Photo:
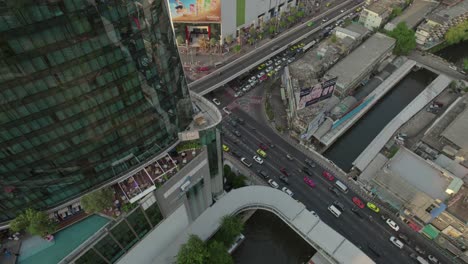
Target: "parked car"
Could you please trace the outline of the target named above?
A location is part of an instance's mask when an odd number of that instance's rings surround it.
[[[266,74],[265,73],[263,70],[262,72],[258,73],[256,77],[259,79]]]
[[[265,68],[267,66],[265,65],[267,64],[263,63],[261,64],[256,68],[259,70],[261,70]]]
[[[355,214],[360,218],[363,218],[363,215],[359,212],[360,210],[359,208],[354,206],[355,207],[352,207],[351,211]]]
[[[316,167],[316,164],[312,161],[306,158],[305,161],[306,164],[311,167],[314,168]]]
[[[215,105],[219,106],[221,104],[219,100],[217,98],[213,98],[212,100]]]
[[[309,186],[313,188],[317,186],[316,185],[314,181],[310,178],[306,176],[303,178],[303,179],[305,183]]]
[[[261,81],[264,81],[269,78],[268,77],[266,74],[262,76],[258,79]]]
[[[365,206],[365,204],[357,197],[353,197],[352,199],[353,203],[357,205],[359,208],[363,209]]]
[[[398,231],[399,229],[398,223],[397,225],[393,220],[389,219],[387,219],[386,224],[387,222],[387,226],[388,224],[393,230]]]
[[[222,144],[224,145],[222,145],[223,151],[228,152],[229,152],[230,148],[226,145]]]
[[[274,61],[270,60],[265,63],[267,65],[265,66],[270,66],[273,62]]]
[[[239,151],[235,150],[232,151],[233,156],[238,157],[236,158],[240,158],[242,155]]]
[[[269,185],[274,188],[277,189],[279,188],[279,186],[274,180],[270,179],[269,178],[268,183]]]
[[[409,244],[409,240],[408,236],[402,233],[399,233],[398,236],[398,238],[405,242],[405,243]]]
[[[282,190],[284,192],[290,196],[292,197],[293,196],[293,192],[286,187],[283,187]]]
[[[332,181],[335,179],[333,175],[327,171],[323,171],[322,175],[327,179],[327,180]]]
[[[249,81],[249,83],[255,82],[256,80],[256,76],[252,76],[248,81]]]
[[[253,155],[253,160],[256,162],[261,165],[262,163],[263,165],[263,161],[264,162],[262,158],[256,155],[254,157]]]
[[[291,161],[295,160],[294,159],[290,154],[286,154],[286,158]]]
[[[242,118],[237,118],[237,122],[242,125],[245,124],[245,120]]]
[[[313,176],[313,174],[311,170],[310,171],[308,167],[303,167],[302,172],[303,172],[309,176]]]
[[[237,137],[241,137],[241,133],[237,130],[233,131],[233,132]]]

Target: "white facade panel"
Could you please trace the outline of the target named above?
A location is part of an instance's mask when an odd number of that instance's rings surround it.
[[[237,1],[235,0],[225,0],[221,2],[221,34],[223,41],[222,43],[224,43],[224,38],[229,35],[230,35],[234,38],[236,35],[236,5]]]

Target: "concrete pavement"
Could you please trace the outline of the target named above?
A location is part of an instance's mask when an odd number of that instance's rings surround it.
[[[468,81],[468,75],[460,72],[450,67],[453,67],[453,64],[449,62],[438,56],[431,53],[422,52],[417,50],[415,50],[408,55],[408,59],[409,58],[417,62],[422,66],[427,68],[430,70],[440,74],[444,74],[453,78]]]

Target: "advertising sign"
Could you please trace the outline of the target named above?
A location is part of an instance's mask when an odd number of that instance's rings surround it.
[[[313,104],[328,98],[332,96],[336,85],[337,78],[333,78],[322,83],[316,84],[314,87],[301,89],[299,96],[298,110],[302,109]]]
[[[305,140],[309,140],[313,134],[325,120],[326,118],[326,116],[324,112],[322,112],[313,119],[309,124],[307,130],[304,134],[301,135],[301,139]]]
[[[178,23],[216,22],[221,22],[221,0],[168,0],[172,21]]]

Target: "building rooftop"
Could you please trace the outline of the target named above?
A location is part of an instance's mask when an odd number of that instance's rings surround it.
[[[448,201],[448,207],[447,211],[449,212],[461,220],[462,222],[467,223],[468,221],[468,189],[465,185],[459,191],[453,198]]]
[[[391,10],[391,1],[379,1],[373,3],[367,7],[364,9],[366,9],[373,12],[378,14],[381,15],[385,14],[386,12],[390,12]]]
[[[414,28],[424,19],[426,15],[437,7],[438,3],[433,1],[423,0],[415,0],[412,5],[407,8],[401,15],[395,18],[384,27],[388,30],[394,30],[392,29],[401,22],[405,22],[409,28]]]
[[[468,107],[463,112],[459,114],[441,134],[443,136],[464,150],[468,150],[468,132],[467,134],[468,128]]]
[[[443,201],[447,198],[447,194],[445,191],[453,179],[452,177],[444,176],[442,171],[438,170],[420,157],[405,148],[400,148],[396,155],[390,160],[386,167],[386,169],[399,176],[420,191],[425,193],[434,199],[439,199]]]
[[[468,0],[464,0],[455,5],[451,6],[445,6],[443,5],[436,9],[427,19],[438,23],[441,24],[466,13],[468,13]]]
[[[354,32],[357,33],[362,36],[363,35],[365,35],[371,32],[367,29],[367,28],[360,24],[356,23],[350,23],[346,28],[346,29]]]
[[[339,85],[347,89],[349,85],[356,77],[360,76],[370,68],[375,62],[377,60],[395,44],[395,39],[389,37],[380,33],[376,33],[345,58],[339,62],[332,68],[327,73],[328,76],[337,76]]]

